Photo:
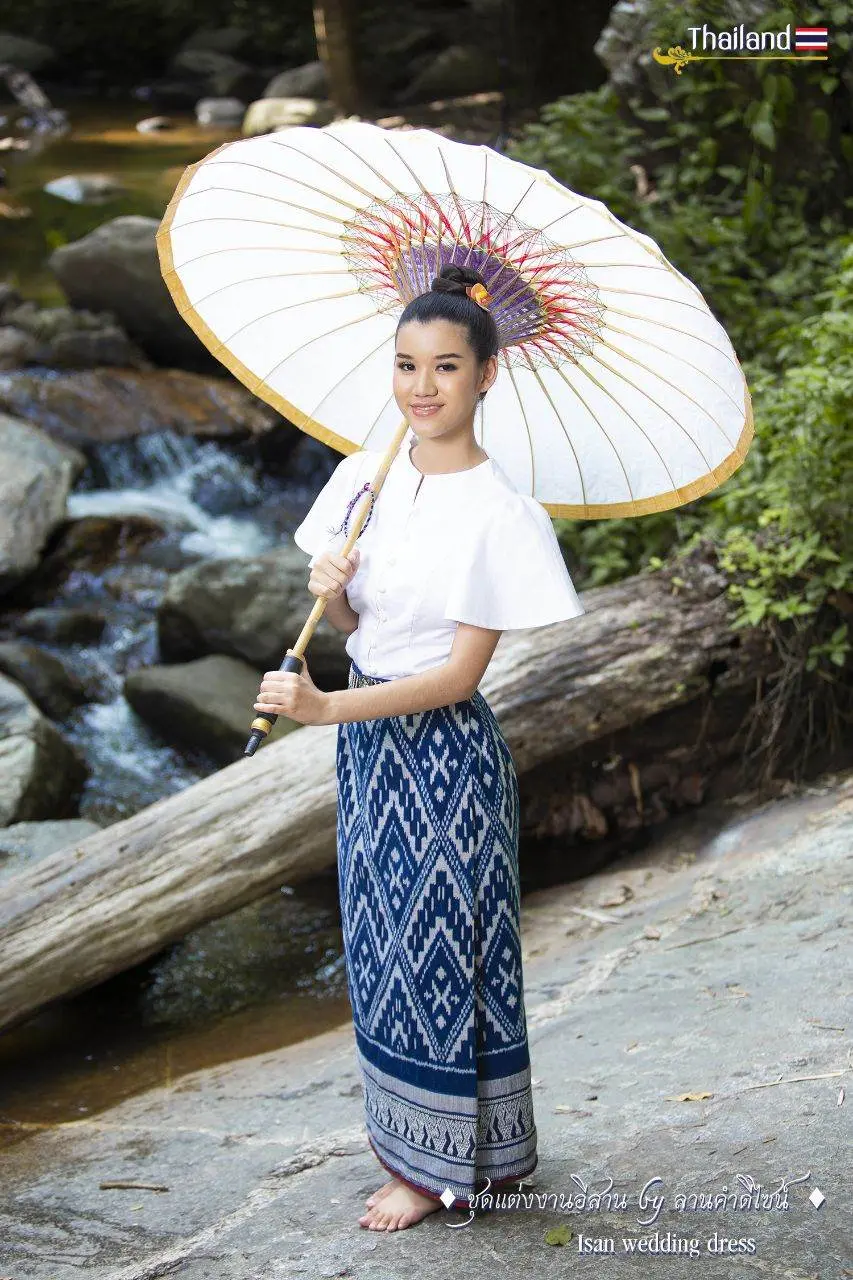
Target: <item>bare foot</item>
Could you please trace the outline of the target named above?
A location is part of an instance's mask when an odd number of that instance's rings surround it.
[[[372,1230],[382,1230],[391,1231],[410,1227],[432,1212],[441,1208],[441,1203],[412,1189],[395,1179],[396,1185],[359,1219],[360,1225]]]
[[[370,1196],[366,1199],[365,1203],[371,1207],[390,1192],[395,1186],[400,1185],[398,1179],[392,1178],[389,1182],[385,1184]]]

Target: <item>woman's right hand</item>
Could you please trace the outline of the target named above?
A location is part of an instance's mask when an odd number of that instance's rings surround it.
[[[347,556],[334,552],[327,552],[320,555],[311,569],[308,585],[309,591],[316,597],[329,600],[335,599],[342,595],[358,568],[360,560],[360,550],[356,546]]]

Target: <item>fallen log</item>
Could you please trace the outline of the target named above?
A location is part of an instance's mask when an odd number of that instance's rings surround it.
[[[4,882],[0,912],[0,1027],[12,1026],[53,1000],[80,992],[151,956],[202,923],[222,916],[288,883],[297,882],[334,866],[336,833],[335,726],[307,726],[124,820],[52,855]],[[500,721],[522,778],[618,731],[626,731],[671,708],[681,708],[709,690],[732,691],[750,684],[772,658],[758,633],[732,634],[724,578],[700,559],[690,569],[678,568],[685,585],[676,591],[666,573],[644,575],[584,593],[585,616],[550,627],[504,634],[480,689]]]

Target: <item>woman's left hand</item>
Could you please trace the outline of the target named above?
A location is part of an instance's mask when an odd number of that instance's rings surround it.
[[[306,660],[301,673],[276,671],[265,671],[260,688],[259,698],[254,705],[255,712],[284,715],[302,724],[328,724],[328,694],[316,687],[310,675]]]

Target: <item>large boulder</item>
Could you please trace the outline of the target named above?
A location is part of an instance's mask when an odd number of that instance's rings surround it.
[[[0,671],[24,689],[42,713],[52,720],[62,719],[77,707],[88,700],[84,686],[74,671],[55,655],[38,645],[21,640],[0,641]]]
[[[278,669],[288,647],[295,642],[316,599],[307,591],[308,567],[306,555],[293,545],[254,557],[239,557],[199,562],[173,575],[159,606],[157,619],[160,653],[166,662],[185,661],[216,652],[241,659],[260,671]],[[345,638],[323,616],[307,649],[313,680],[336,688],[345,679],[350,661],[345,651]]]
[[[125,511],[118,515],[86,515],[64,521],[52,539],[50,547],[35,570],[15,595],[14,605],[21,613],[12,616],[11,624],[18,635],[47,639],[57,643],[86,643],[86,635],[97,635],[103,628],[99,610],[81,608],[50,609],[51,602],[59,595],[66,596],[65,587],[71,577],[100,577],[110,570],[110,591],[123,592],[122,565],[133,578],[133,563],[148,546],[161,540],[165,534],[162,524],[144,514],[132,514]]]
[[[621,96],[651,89],[655,96],[665,96],[673,81],[672,68],[663,66],[655,61],[652,55],[653,48],[661,42],[661,7],[650,0],[617,0],[594,46],[595,55],[608,71],[610,83]],[[743,23],[748,28],[754,28],[766,14],[765,0],[733,0],[728,6],[727,26]]]
[[[143,133],[155,133],[173,130],[175,126],[174,122],[170,117],[163,115],[144,118],[135,124],[136,131]]]
[[[452,45],[433,58],[415,77],[407,88],[396,97],[400,103],[412,103],[459,97],[497,88],[500,81],[500,72],[496,57],[487,49],[480,46]]]
[[[200,89],[211,96],[222,97],[254,90],[260,78],[248,65],[226,54],[212,50],[195,48],[179,51],[171,61],[166,75],[174,79],[186,79],[188,83],[197,83]]]
[[[283,99],[291,98],[326,99],[328,91],[328,84],[325,66],[318,60],[313,62],[281,72],[270,81],[263,93],[263,97]]]
[[[124,695],[134,711],[171,744],[206,752],[224,765],[241,759],[251,729],[251,723],[257,714],[253,705],[258,696],[263,671],[230,656],[210,655],[195,661],[173,665],[159,665],[137,669],[127,675],[124,682]],[[266,745],[301,727],[300,723],[281,715],[262,745]]]
[[[74,308],[111,312],[125,331],[159,364],[199,370],[211,370],[216,362],[179,313],[161,274],[155,238],[159,223],[157,219],[136,215],[126,215],[107,221],[86,236],[55,249],[47,261]]]
[[[33,336],[23,330],[4,325],[0,327],[0,371],[24,367],[28,365],[42,363],[43,348]]]
[[[50,535],[65,517],[67,497],[77,476],[85,467],[86,459],[75,450],[53,440],[28,422],[0,413],[0,593],[8,592],[37,567],[42,550]]]
[[[261,438],[281,421],[279,414],[230,377],[212,377],[175,369],[92,369],[48,375],[37,372],[11,372],[0,376],[0,408],[43,428],[53,439],[81,447],[166,431],[203,438]]]
[[[242,129],[244,135],[251,136],[273,132],[282,129],[305,125],[323,126],[331,122],[336,115],[333,103],[307,98],[263,98],[251,103],[244,118]]]
[[[75,816],[76,800],[88,774],[87,768],[71,745],[56,728],[39,710],[17,683],[0,674],[0,827],[24,821]]]

